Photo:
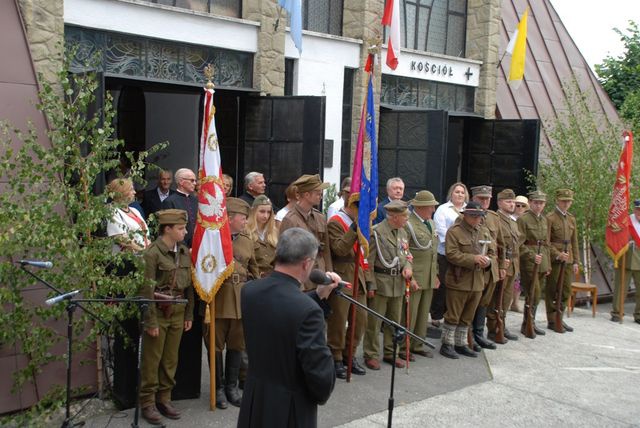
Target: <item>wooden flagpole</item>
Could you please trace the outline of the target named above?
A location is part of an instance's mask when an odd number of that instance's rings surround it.
[[[208,302],[210,316],[209,317],[209,357],[210,379],[210,410],[215,412],[216,406],[216,381],[215,376],[216,370],[215,347],[215,294],[209,304]]]
[[[620,277],[619,304],[619,323],[622,324],[624,315],[624,303],[626,299],[626,293],[627,291],[625,279],[626,263],[626,253],[622,258],[621,273]]]
[[[353,345],[355,340],[356,320],[356,308],[354,304],[350,304],[350,315],[349,324],[350,332],[348,345],[349,347],[348,351],[347,374],[346,382],[347,380],[348,384],[351,380],[351,373],[353,362],[353,356],[354,352]],[[355,256],[354,260],[355,266],[352,295],[356,302],[358,298],[359,282],[359,269],[361,253],[360,244],[358,237],[356,237],[356,241]],[[357,222],[356,224],[356,235],[357,233]]]

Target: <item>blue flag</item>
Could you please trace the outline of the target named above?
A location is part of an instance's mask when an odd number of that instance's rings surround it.
[[[279,5],[287,11],[289,15],[290,19],[290,33],[296,47],[301,54],[302,50],[302,23],[301,4],[301,0],[279,0]]]

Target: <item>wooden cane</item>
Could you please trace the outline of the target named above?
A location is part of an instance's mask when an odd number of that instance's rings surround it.
[[[406,314],[405,321],[407,330],[410,330],[410,279],[405,279],[405,292]],[[405,370],[408,375],[410,359],[410,338],[408,334],[405,334],[405,348],[406,346],[405,355],[406,366]]]

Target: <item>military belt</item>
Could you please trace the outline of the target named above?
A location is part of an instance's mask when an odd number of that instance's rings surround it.
[[[400,268],[386,268],[382,267],[374,266],[374,272],[378,273],[387,274],[391,276],[398,276],[402,273]]]

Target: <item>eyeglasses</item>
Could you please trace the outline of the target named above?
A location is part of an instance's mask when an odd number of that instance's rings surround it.
[[[526,205],[524,204],[516,204],[516,207],[521,208],[526,208]]]
[[[192,183],[197,183],[197,180],[195,179],[186,178],[182,178],[182,180],[191,182]]]

